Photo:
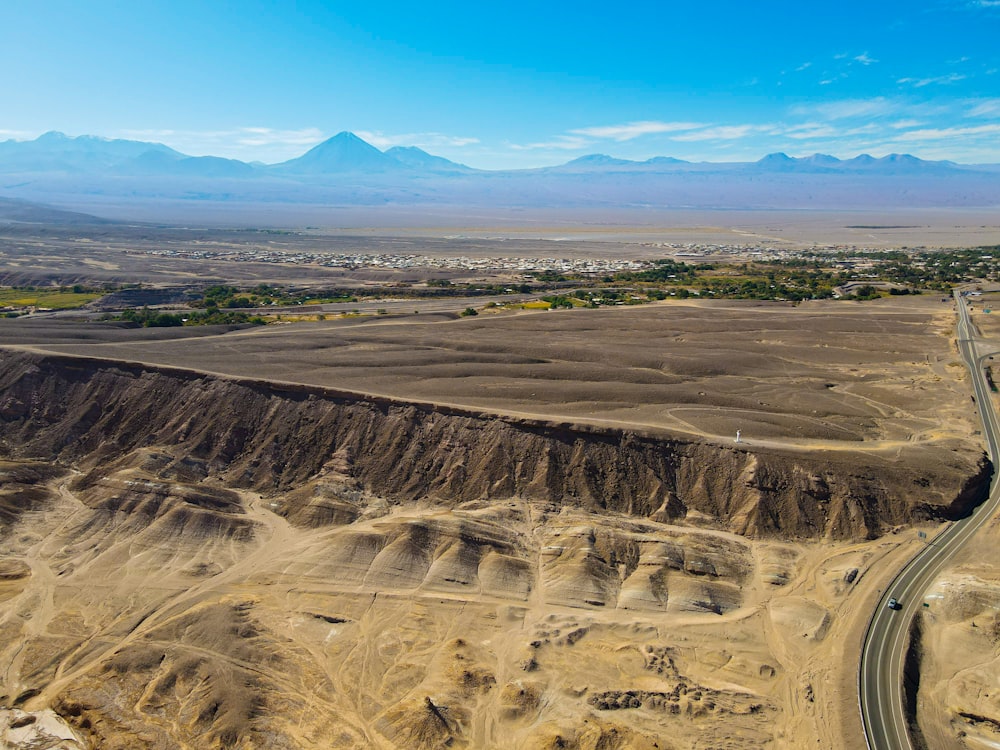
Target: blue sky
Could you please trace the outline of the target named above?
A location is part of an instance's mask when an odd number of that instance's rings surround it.
[[[0,4],[0,138],[28,139],[48,130],[160,141],[185,152],[273,162],[293,157],[341,130],[352,130],[381,148],[409,144],[481,168],[529,167],[560,163],[590,152],[639,159],[663,155],[695,160],[751,160],[776,150],[799,156],[821,151],[842,157],[899,152],[966,162],[1000,162],[1000,0],[952,0],[856,2],[716,2],[542,3],[517,0],[493,5],[462,2],[308,2],[177,0],[3,0]]]

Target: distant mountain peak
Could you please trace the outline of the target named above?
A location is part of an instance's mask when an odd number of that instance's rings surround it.
[[[843,160],[824,154],[816,154],[801,158],[791,157],[783,153],[775,153],[766,156],[753,165],[766,171],[844,173],[861,171],[872,174],[896,174],[912,172],[947,171],[957,168],[954,163],[942,161],[926,161],[910,154],[891,153],[878,159],[868,154],[862,154],[851,159]]]
[[[110,139],[92,135],[69,136],[59,131],[48,131],[32,141],[5,141],[0,156],[0,167],[10,172],[41,172],[50,171],[72,173],[95,173],[119,168],[147,152],[154,151],[180,159],[182,154],[162,144],[120,139]]]
[[[115,139],[102,136],[84,134],[77,136],[71,136],[59,131],[48,131],[37,138],[34,142],[45,145],[60,144],[129,144],[142,144],[143,142],[124,139]],[[160,144],[149,143],[148,146],[166,148]]]
[[[908,154],[891,153],[881,159],[882,162],[897,164],[901,163],[914,165],[924,163],[924,161],[912,155]]]
[[[334,141],[338,140],[345,141],[353,141],[363,143],[366,145],[370,145],[365,141],[354,133],[350,131],[341,131],[329,139],[327,141]]]
[[[350,131],[343,131],[311,148],[301,156],[274,166],[279,171],[307,174],[339,173],[350,172],[384,172],[407,168],[401,162],[387,155]]]
[[[395,146],[386,150],[384,153],[389,154],[397,154],[407,153],[415,155],[420,155],[433,156],[426,151],[416,146]],[[436,157],[440,159],[444,157]]]
[[[815,153],[809,156],[798,160],[800,161],[815,165],[828,166],[835,166],[842,163],[840,159],[831,155],[819,153]]]
[[[475,171],[466,165],[454,162],[445,158],[431,154],[416,146],[396,146],[385,150],[385,155],[395,159],[405,165],[415,169],[436,172],[470,172]]]
[[[340,146],[346,146],[356,148],[381,152],[377,148],[350,131],[342,131],[327,139],[311,149],[314,150],[325,147]]]
[[[674,157],[664,156],[658,156],[645,160],[644,164],[652,165],[665,164],[689,164],[690,162]]]
[[[616,166],[636,163],[629,160],[618,158],[605,154],[598,153],[581,156],[566,163],[564,166],[576,165],[577,166]]]
[[[472,169],[411,145],[381,150],[350,131],[339,132],[296,158],[274,166],[209,156],[188,157],[161,144],[50,131],[34,140],[0,140],[0,174],[5,193],[29,199],[46,199],[50,195],[103,195],[124,200],[154,200],[151,196],[228,202],[302,202],[306,204],[371,205],[427,203],[510,206],[591,206],[827,208],[890,206],[995,206],[1000,204],[1000,165],[965,165],[921,159],[910,154],[863,155],[843,159],[821,152],[797,158],[778,151],[757,161],[692,163],[663,155],[639,161],[591,153],[558,166],[491,171]]]

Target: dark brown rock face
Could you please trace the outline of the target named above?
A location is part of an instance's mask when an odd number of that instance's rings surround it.
[[[9,456],[54,459],[94,473],[83,482],[96,481],[107,466],[139,449],[167,445],[185,455],[177,470],[189,479],[215,475],[232,486],[288,493],[320,476],[334,476],[346,486],[398,501],[428,499],[450,505],[477,500],[519,497],[665,520],[689,518],[749,536],[869,538],[917,518],[961,516],[983,495],[991,469],[986,459],[955,451],[941,460],[873,457],[861,451],[828,451],[813,454],[757,450],[622,431],[483,414],[467,410],[362,397],[320,389],[222,378],[181,370],[7,351],[0,354],[0,445]],[[311,508],[311,517],[336,519],[340,510]]]

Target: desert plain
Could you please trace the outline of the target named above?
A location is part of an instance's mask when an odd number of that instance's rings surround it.
[[[949,295],[926,294],[858,302],[673,301],[600,310],[493,310],[462,318],[461,306],[263,326],[152,329],[56,314],[0,321],[0,699],[3,740],[15,747],[64,747],[627,748],[864,747],[856,701],[857,653],[878,593],[928,536],[982,498],[990,473],[964,367],[955,348],[955,303]],[[939,583],[945,597],[956,575],[988,582],[958,596],[971,610],[929,600],[925,663],[923,731],[929,737],[986,748],[997,714],[987,655],[996,648],[995,573],[974,551]],[[95,256],[103,275],[134,255],[111,249]],[[974,320],[991,337],[993,319],[981,312]],[[956,651],[953,631],[969,634]]]

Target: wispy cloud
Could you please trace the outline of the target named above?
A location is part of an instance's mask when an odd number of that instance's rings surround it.
[[[971,117],[989,117],[1000,116],[1000,98],[979,100],[975,102],[970,102],[971,108],[966,112],[966,116]]]
[[[437,148],[444,147],[459,148],[480,143],[479,138],[471,137],[453,136],[436,132],[403,134],[390,135],[379,131],[361,131],[355,133],[369,143],[381,149],[397,146],[415,146],[423,148]]]
[[[324,133],[317,128],[287,129],[248,126],[230,129],[197,131],[168,129],[125,129],[118,132],[122,137],[145,140],[155,139],[168,140],[174,143],[201,143],[217,145],[226,143],[250,147],[273,146],[300,146],[313,145],[324,139]]]
[[[977,126],[964,127],[928,128],[908,131],[897,135],[896,140],[901,141],[939,141],[945,139],[1000,135],[1000,123]]]
[[[798,140],[811,139],[815,138],[837,136],[838,130],[831,125],[826,123],[806,122],[789,126],[781,127],[776,127],[772,129],[772,134],[780,134]]]
[[[805,105],[793,107],[791,111],[794,116],[818,116],[827,120],[835,120],[862,117],[876,117],[890,114],[900,108],[898,104],[882,96],[869,99],[851,99],[839,100],[813,105]]]
[[[814,64],[808,61],[803,63],[794,69],[797,73],[798,72],[804,71],[809,68]]]
[[[854,57],[853,60],[865,66],[868,66],[875,63],[880,62],[876,59],[871,57],[867,51],[861,54]]]
[[[505,146],[520,153],[549,151],[549,157],[555,159],[561,154],[579,154],[600,149],[615,156],[642,160],[654,155],[668,155],[697,160],[760,154],[778,151],[798,154],[820,152],[847,158],[865,152],[880,154],[911,151],[924,158],[949,158],[981,163],[998,161],[996,143],[1000,134],[1000,98],[943,99],[915,94],[803,103],[788,107],[779,118],[762,122],[717,120],[702,122],[643,120],[614,125],[577,128],[548,139]]]
[[[945,85],[955,83],[966,79],[967,75],[953,73],[951,74],[925,78],[920,78],[906,77],[897,79],[897,83],[903,85],[911,85],[917,88],[922,88],[931,85]]]
[[[617,125],[588,127],[576,129],[569,131],[572,135],[603,139],[610,139],[621,142],[631,140],[646,135],[668,133],[691,130],[703,127],[701,123],[686,122],[639,121]]]
[[[318,128],[307,128],[296,130],[279,130],[261,127],[245,127],[234,133],[234,140],[241,145],[258,147],[259,146],[284,145],[304,146],[314,144],[324,138],[324,134]]]
[[[891,128],[898,130],[914,128],[919,127],[925,124],[924,121],[913,119],[904,119],[889,123],[888,123]]]
[[[38,133],[20,130],[0,129],[0,140],[28,140],[33,139],[39,135]]]
[[[770,126],[762,125],[743,124],[739,125],[723,125],[706,128],[692,132],[678,134],[671,136],[671,140],[682,142],[691,142],[717,140],[735,140],[744,138],[752,134],[767,131]]]
[[[543,141],[518,144],[508,144],[511,149],[522,151],[535,150],[554,150],[567,151],[580,150],[594,146],[602,140],[623,143],[645,136],[681,133],[706,127],[703,123],[691,122],[677,122],[646,120],[613,125],[584,127],[572,129],[562,134]]]
[[[525,144],[509,144],[510,148],[520,151],[537,150],[579,150],[587,147],[593,144],[593,141],[579,136],[564,136],[557,136],[547,141],[537,142]]]

